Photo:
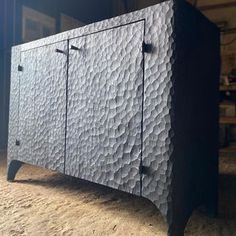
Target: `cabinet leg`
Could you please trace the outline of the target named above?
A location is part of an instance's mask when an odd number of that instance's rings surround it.
[[[215,203],[207,203],[205,206],[206,211],[206,215],[211,218],[217,218],[218,214],[218,210],[217,203],[213,204]]]
[[[23,163],[19,161],[15,160],[13,160],[13,162],[12,160],[8,166],[7,177],[7,181],[14,181],[16,175],[18,171],[22,165]]]
[[[176,224],[171,224],[173,225],[169,225],[168,228],[168,236],[184,236],[184,234],[185,226],[183,226]]]

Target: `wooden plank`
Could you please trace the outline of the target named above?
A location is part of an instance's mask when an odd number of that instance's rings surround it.
[[[236,117],[220,117],[220,124],[236,124]]]
[[[220,148],[219,152],[220,150],[220,153],[235,153],[236,155],[236,147],[235,146],[231,146],[231,143],[230,145],[224,148]]]
[[[236,91],[236,85],[221,85],[220,87],[220,91]]]

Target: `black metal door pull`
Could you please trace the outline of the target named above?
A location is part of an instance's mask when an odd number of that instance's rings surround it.
[[[66,54],[66,52],[62,50],[58,49],[54,50],[58,53]]]
[[[70,49],[73,50],[78,50],[76,51],[80,50],[78,47],[71,45]]]

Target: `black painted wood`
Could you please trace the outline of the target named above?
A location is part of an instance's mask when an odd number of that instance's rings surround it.
[[[209,213],[213,214],[217,213],[218,159],[217,146],[218,138],[218,88],[220,61],[219,30],[196,10],[183,1],[179,2],[170,0],[142,10],[124,15],[13,48],[12,57],[11,99],[9,133],[8,162],[8,179],[13,180],[18,169],[12,163],[27,163],[40,166],[145,197],[154,203],[163,215],[169,227],[168,234],[172,236],[183,235],[185,226],[194,209],[200,205],[205,205]],[[23,73],[16,70],[19,64],[24,67]],[[58,53],[55,49],[59,49],[66,53]],[[17,139],[20,143],[19,147],[15,145]]]

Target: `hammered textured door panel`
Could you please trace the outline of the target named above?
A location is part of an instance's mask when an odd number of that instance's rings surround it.
[[[19,102],[19,115],[18,134],[18,138],[20,142],[18,153],[19,159],[30,164],[33,159],[33,150],[32,150],[34,139],[34,109],[35,111],[34,102],[34,93],[35,79],[37,60],[37,49],[31,49],[33,50],[26,51],[21,53],[21,62],[24,67],[24,71],[20,73]]]
[[[144,22],[139,22],[107,30],[71,40],[69,44],[78,50],[70,50],[69,65],[68,94],[68,112],[67,135],[66,164],[66,174],[84,179],[135,194],[140,194],[140,180],[139,169],[141,158],[141,134],[143,83],[143,60],[142,47],[144,31]]]
[[[56,48],[66,52],[67,50],[67,43],[65,42],[58,43],[30,50],[22,53],[22,63],[24,70],[21,77],[20,94],[20,114],[19,133],[21,142],[19,155],[21,160],[28,163],[63,172],[64,170],[65,129],[66,95],[67,57],[65,54],[56,52]]]
[[[61,42],[49,46],[44,50],[39,50],[38,57],[37,73],[36,77],[35,86],[35,131],[34,154],[39,166],[45,166],[48,168],[62,172],[64,172],[64,159],[65,137],[65,123],[66,101],[66,89],[67,67],[67,56],[62,53],[57,53],[56,49],[62,50],[63,52],[67,52],[67,42]]]

